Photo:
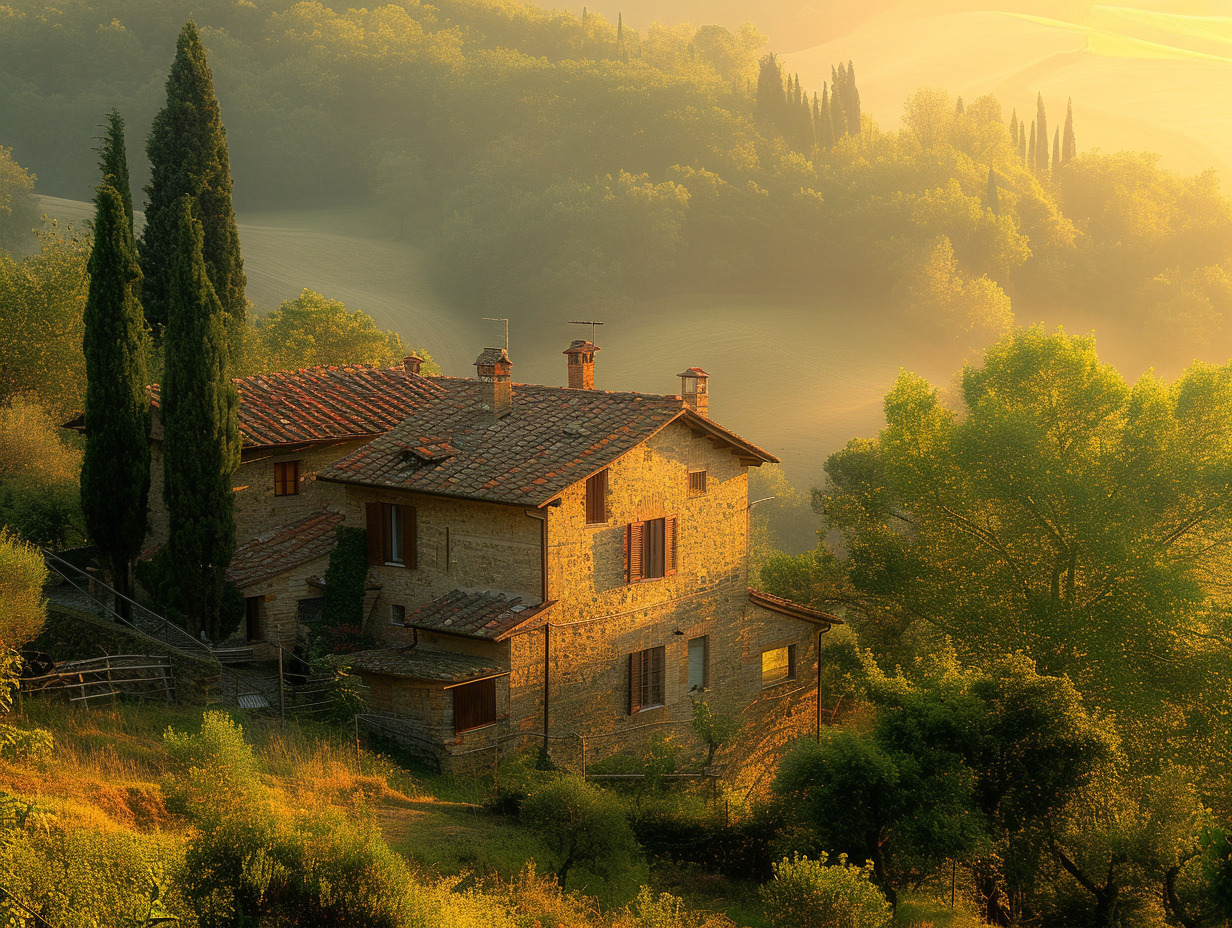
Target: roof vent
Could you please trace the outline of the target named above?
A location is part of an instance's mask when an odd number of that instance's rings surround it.
[[[414,354],[403,358],[402,362],[405,373],[413,375],[419,375],[421,366],[424,362],[424,359]]]
[[[594,354],[600,349],[591,342],[586,340],[574,340],[564,352],[567,356],[568,388],[576,390],[594,390]]]
[[[502,348],[485,348],[474,363],[481,389],[480,394],[481,402],[497,419],[509,412],[512,404],[511,363],[506,350]]]
[[[677,375],[681,378],[681,394],[686,406],[704,418],[708,418],[708,373],[701,369],[694,366]]]

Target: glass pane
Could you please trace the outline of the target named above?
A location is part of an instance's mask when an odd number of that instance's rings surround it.
[[[388,509],[388,522],[390,534],[390,540],[389,549],[391,553],[390,562],[398,564],[403,563],[402,539],[402,511],[400,506],[390,505]]]
[[[769,685],[787,679],[790,675],[790,664],[789,651],[788,647],[784,647],[762,652],[762,679],[763,685]]]
[[[699,689],[704,689],[706,684],[707,637],[698,637],[690,640],[688,644],[688,685],[690,690]]]

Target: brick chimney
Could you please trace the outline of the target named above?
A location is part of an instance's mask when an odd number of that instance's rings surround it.
[[[684,401],[687,406],[704,418],[708,418],[708,374],[700,368],[692,367],[677,375],[681,378],[681,394]]]
[[[505,349],[499,348],[485,348],[474,363],[481,388],[480,394],[483,402],[495,417],[501,417],[509,412],[512,405],[511,362]]]
[[[599,350],[598,346],[586,340],[574,340],[565,352],[567,356],[568,388],[575,390],[591,390],[595,389],[594,380],[594,353]]]
[[[403,358],[403,366],[405,373],[416,375],[420,373],[420,369],[424,359],[416,355],[411,355]]]

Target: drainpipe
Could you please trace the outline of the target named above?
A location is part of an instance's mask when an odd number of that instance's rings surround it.
[[[541,751],[542,761],[546,764],[549,758],[549,717],[550,647],[550,621],[545,621],[543,628],[544,633],[543,698],[543,743]],[[546,604],[549,595],[548,572],[548,514],[545,509],[541,512],[527,510],[525,514],[529,517],[539,520],[541,525],[541,601]]]

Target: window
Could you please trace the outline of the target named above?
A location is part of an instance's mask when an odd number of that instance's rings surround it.
[[[248,641],[261,640],[261,607],[264,597],[259,596],[245,598],[246,624],[246,637]]]
[[[496,720],[496,677],[452,687],[454,726],[455,734],[494,724]]]
[[[383,503],[366,503],[366,527],[369,565],[403,566],[414,569],[417,565],[417,538],[416,511],[414,507]]]
[[[788,645],[762,652],[762,680],[763,686],[769,686],[795,678],[795,645]]]
[[[626,531],[625,548],[625,562],[627,582],[632,583],[676,574],[678,526],[677,517],[673,515],[658,519],[632,523]]]
[[[274,495],[277,497],[295,495],[299,495],[299,461],[274,463]]]
[[[665,701],[664,688],[665,648],[660,646],[632,653],[630,657],[630,715],[635,714],[639,711],[663,705]]]
[[[604,469],[586,480],[586,524],[599,524],[607,522],[606,500],[608,471]]]
[[[396,604],[392,604],[390,612],[390,624],[401,626],[405,625],[406,610],[404,605]]]
[[[688,687],[690,691],[698,691],[705,690],[708,685],[708,636],[697,637],[688,641]]]
[[[707,471],[703,469],[690,471],[688,475],[689,481],[689,491],[691,495],[704,495],[707,491]]]

